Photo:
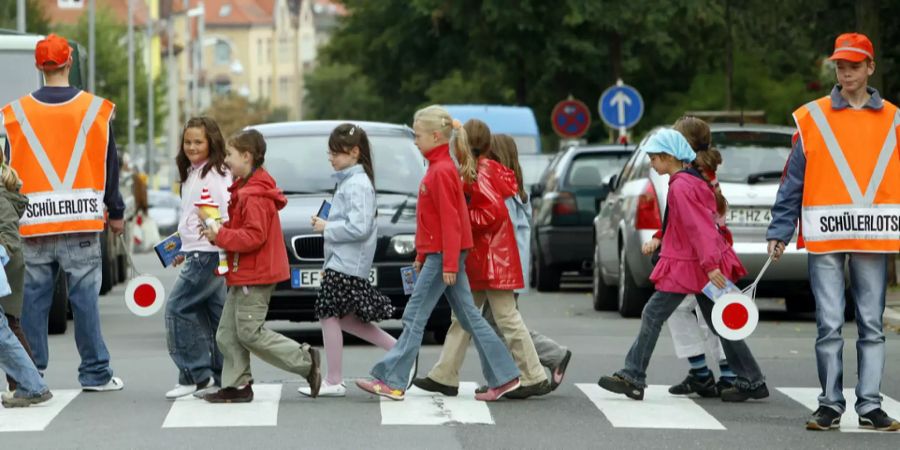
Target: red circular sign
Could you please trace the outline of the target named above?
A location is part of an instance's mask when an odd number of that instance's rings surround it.
[[[724,324],[729,328],[734,330],[738,330],[742,328],[747,324],[749,317],[749,313],[744,305],[737,303],[733,303],[726,305],[722,313],[722,319]]]
[[[589,109],[583,102],[574,99],[570,99],[559,102],[553,109],[551,115],[551,121],[553,129],[560,137],[573,139],[578,138],[586,133],[591,123],[591,114]]]
[[[156,298],[156,291],[154,287],[148,284],[143,284],[136,288],[134,294],[135,303],[139,306],[145,308],[151,306],[155,302]]]

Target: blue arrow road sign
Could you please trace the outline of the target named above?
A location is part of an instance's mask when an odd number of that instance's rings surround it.
[[[620,80],[615,86],[612,86],[604,91],[599,100],[598,109],[602,120],[609,126],[615,128],[629,128],[638,123],[642,116],[644,110],[644,106],[642,98],[636,89],[628,85],[622,84]]]

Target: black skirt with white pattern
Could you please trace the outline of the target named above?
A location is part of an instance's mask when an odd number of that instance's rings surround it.
[[[365,322],[375,322],[391,318],[395,312],[390,299],[379,291],[366,279],[341,273],[330,269],[326,269],[317,296],[315,307],[316,314],[319,319],[331,317],[343,317],[352,313]]]

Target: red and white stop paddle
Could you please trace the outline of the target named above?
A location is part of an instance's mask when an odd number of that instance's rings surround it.
[[[151,275],[142,274],[138,275],[130,253],[126,251],[127,259],[131,269],[131,276],[125,291],[125,303],[129,310],[134,314],[141,317],[148,317],[158,312],[163,306],[166,300],[165,293],[165,288],[159,279]],[[125,240],[120,234],[120,239],[124,247]]]
[[[715,300],[711,319],[715,330],[722,338],[733,341],[742,340],[750,336],[757,326],[759,318],[759,311],[754,301],[757,286],[772,260],[771,255],[753,283],[741,292],[733,292],[725,294]]]

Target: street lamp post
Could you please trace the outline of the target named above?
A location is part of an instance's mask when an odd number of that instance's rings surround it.
[[[96,0],[89,0],[88,11],[88,21],[89,31],[88,44],[89,48],[88,53],[88,91],[96,95],[96,58],[95,54],[96,48]]]
[[[21,33],[26,33],[26,0],[17,0],[17,31]]]
[[[155,28],[155,23],[152,16],[153,12],[150,4],[148,4],[148,10],[146,28],[146,32],[147,40],[146,44],[148,57],[147,69],[147,87],[148,103],[147,112],[148,116],[147,121],[148,132],[146,154],[146,167],[148,175],[152,177],[153,171],[153,155],[155,155],[155,147],[154,143],[155,133],[155,97],[153,73],[153,39]]]
[[[135,75],[134,44],[134,0],[127,0],[128,12],[128,20],[127,40],[128,50],[128,152],[134,154],[136,142],[135,139],[135,88],[134,79]]]

